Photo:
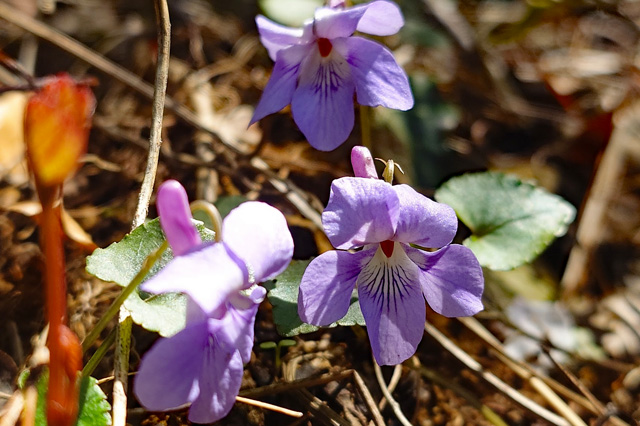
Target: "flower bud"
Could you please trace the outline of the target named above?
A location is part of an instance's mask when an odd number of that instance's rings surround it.
[[[76,170],[79,158],[86,152],[91,118],[95,105],[95,99],[89,87],[78,85],[68,74],[59,74],[51,79],[35,94],[28,101],[25,113],[24,125],[28,159],[38,185],[44,187],[50,187],[62,184],[67,177]]]

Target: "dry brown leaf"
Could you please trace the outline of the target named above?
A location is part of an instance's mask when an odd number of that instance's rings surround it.
[[[29,177],[26,165],[24,159],[24,154],[25,148],[23,131],[24,111],[28,95],[23,92],[8,92],[0,96],[0,178],[6,177],[9,182],[13,184],[18,185],[25,183]]]
[[[99,247],[93,242],[91,237],[69,213],[63,207],[61,218],[63,231],[70,239],[78,244],[87,251],[91,252]],[[22,201],[14,204],[8,207],[8,210],[20,213],[26,216],[33,217],[39,216],[42,210],[40,203],[33,201]]]

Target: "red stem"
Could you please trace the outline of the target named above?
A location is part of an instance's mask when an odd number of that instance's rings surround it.
[[[49,387],[47,395],[47,420],[49,426],[70,426],[75,423],[78,407],[77,372],[81,369],[82,361],[80,342],[73,332],[66,325],[66,289],[65,266],[62,238],[61,217],[61,207],[58,201],[59,188],[48,188],[39,192],[40,198],[42,204],[41,243],[45,258],[46,312],[49,324],[48,344],[50,353],[49,374]]]

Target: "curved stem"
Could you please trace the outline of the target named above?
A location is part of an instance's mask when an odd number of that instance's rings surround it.
[[[105,314],[103,315],[83,341],[82,346],[83,351],[88,350],[113,317],[115,317],[124,302],[133,292],[143,280],[168,247],[166,239],[160,247],[146,258],[140,270],[128,285],[122,291],[112,303]]]

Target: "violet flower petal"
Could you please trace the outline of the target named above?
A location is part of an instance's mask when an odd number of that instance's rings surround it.
[[[395,34],[401,29],[404,24],[404,20],[401,12],[399,8],[394,2],[379,0],[358,7],[365,7],[366,11],[362,17],[358,22],[357,27],[357,31],[373,35],[384,36]]]
[[[310,54],[305,58],[300,68],[298,86],[294,92],[291,102],[291,107],[294,121],[312,146],[318,150],[327,151],[333,150],[347,139],[354,126],[354,117],[353,98],[355,87],[350,74],[350,68],[346,61],[333,51],[330,55],[329,60],[321,57],[318,49],[312,49]]]
[[[235,254],[245,262],[249,271],[249,283],[260,282],[273,278],[286,269],[291,260],[293,253],[293,241],[284,216],[279,210],[265,203],[253,201],[244,203],[232,210],[223,221],[223,241]]]
[[[346,177],[332,181],[329,203],[322,214],[323,227],[327,236],[335,248],[342,249],[351,249],[371,243],[377,243],[393,238],[398,219],[400,203],[396,193],[391,185],[381,180]]]
[[[347,37],[351,36],[357,29],[358,23],[366,11],[368,5],[363,5],[342,9],[336,9],[328,7],[323,7],[316,9],[314,16],[313,27],[316,37],[331,39]]]
[[[353,7],[342,9],[330,7],[317,8],[314,17],[314,32],[317,37],[332,39],[351,36],[356,30],[374,35],[384,36],[397,33],[405,23],[400,10],[394,3],[383,0],[379,0]]]
[[[351,161],[355,177],[378,179],[378,175],[375,166],[373,158],[369,150],[363,146],[353,146],[351,153]]]
[[[436,202],[415,191],[412,187],[404,184],[392,186],[400,202],[399,216],[394,240],[405,243],[411,243],[430,248],[440,248],[450,243],[455,236],[458,224],[458,220],[454,210],[448,205]]]
[[[344,40],[346,47],[345,57],[350,65],[356,89],[358,103],[370,106],[380,106],[400,110],[407,110],[412,108],[414,104],[413,97],[406,73],[397,63],[391,52],[383,46],[373,41],[354,36]]]
[[[482,269],[474,254],[469,248],[453,244],[445,247],[435,252],[425,252],[405,245],[405,249],[409,257],[417,264],[421,271],[420,282],[425,298],[432,309],[443,316],[449,317],[470,316],[475,314],[483,309],[482,298],[484,283]]]
[[[328,251],[315,258],[307,267],[300,283],[298,301],[298,314],[303,322],[320,326],[326,326],[344,317],[349,308],[352,292],[355,286],[357,277],[363,267],[375,253],[378,247],[374,246],[355,253],[340,251]]]
[[[242,289],[248,280],[248,276],[245,264],[232,253],[228,251],[224,243],[202,245],[197,249],[183,255],[175,257],[162,269],[155,275],[140,285],[140,289],[152,293],[181,292],[186,294],[201,307],[206,314],[210,315],[226,301],[229,295]]]
[[[260,40],[267,50],[272,60],[276,62],[277,53],[281,50],[290,46],[310,43],[313,38],[312,32],[303,28],[294,28],[283,26],[272,21],[262,15],[258,15],[255,20],[260,36]]]
[[[190,325],[172,337],[159,339],[153,347],[145,353],[141,361],[138,373],[134,379],[134,392],[139,402],[149,411],[163,411],[177,408],[195,399],[199,392],[198,382],[201,372],[203,352],[209,335],[207,322]]]
[[[307,46],[292,46],[278,52],[272,74],[257,105],[250,123],[251,125],[267,115],[280,111],[291,102],[295,90],[302,60],[308,53],[311,47]]]
[[[366,323],[373,354],[379,365],[394,365],[402,362],[414,354],[423,334],[423,329],[426,312],[424,299],[419,283],[419,269],[408,257],[399,243],[395,243],[392,255],[388,259],[380,247],[358,277],[358,291],[361,309]]]
[[[188,418],[192,423],[211,423],[226,416],[233,406],[241,385],[243,373],[243,365],[240,353],[235,347],[226,334],[221,322],[214,320],[208,320],[209,338],[204,351],[203,361],[200,365],[201,373],[199,380],[199,394],[193,402],[190,408]]]
[[[179,256],[201,244],[202,241],[195,227],[191,221],[192,217],[189,205],[188,197],[184,188],[180,183],[175,180],[167,180],[160,187],[158,191],[156,204],[160,219],[160,224],[171,247],[175,256]]]
[[[229,338],[240,353],[243,363],[249,363],[254,341],[254,327],[256,315],[259,306],[266,294],[264,287],[256,286],[248,297],[241,294],[232,295],[229,302],[227,313],[222,320],[224,329]]]

